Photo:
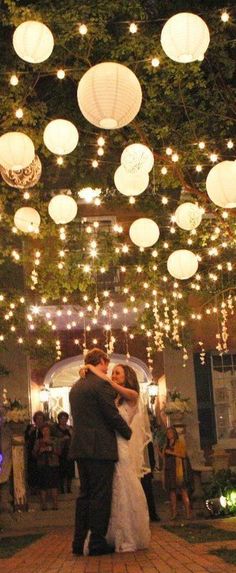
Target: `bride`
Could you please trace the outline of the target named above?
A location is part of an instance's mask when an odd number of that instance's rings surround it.
[[[149,517],[146,499],[139,479],[137,475],[137,469],[133,460],[132,450],[136,449],[134,445],[140,443],[138,426],[134,424],[132,437],[130,443],[117,433],[118,455],[119,459],[115,466],[113,486],[111,514],[108,528],[107,537],[108,543],[114,545],[116,552],[135,551],[138,549],[144,549],[148,547],[150,540]],[[113,370],[111,378],[97,370],[96,366],[86,364],[86,368],[105,380],[113,387],[117,394],[116,402],[119,412],[126,422],[132,427],[132,423],[139,410],[139,385],[135,371],[129,365],[116,365]],[[140,459],[140,451],[138,455]]]

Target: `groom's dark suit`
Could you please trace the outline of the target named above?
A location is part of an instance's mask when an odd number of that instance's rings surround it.
[[[131,436],[131,431],[129,427],[120,415],[114,403],[115,393],[109,384],[89,371],[85,379],[80,379],[75,383],[70,392],[70,401],[74,427],[71,446],[71,456],[77,460],[80,479],[80,493],[76,503],[75,532],[73,546],[74,552],[82,552],[84,541],[88,532],[91,531],[89,549],[92,554],[105,547],[105,540],[110,514],[112,494],[112,485],[114,465],[118,458],[116,435],[116,431],[128,440]]]

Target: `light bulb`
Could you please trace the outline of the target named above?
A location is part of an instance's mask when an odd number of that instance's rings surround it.
[[[227,143],[227,147],[228,149],[232,149],[234,146],[234,144],[232,140],[230,139]]]
[[[19,81],[18,77],[14,74],[13,74],[10,79],[10,83],[12,86],[16,86],[19,82]]]
[[[160,60],[158,58],[154,57],[153,59],[152,57],[151,63],[154,68],[159,66],[160,64]]]
[[[97,153],[99,156],[103,156],[104,155],[104,151],[103,147],[99,147],[97,151]]]
[[[138,29],[136,24],[135,23],[131,23],[129,27],[129,29],[130,33],[134,34],[137,32],[137,28]]]
[[[62,165],[64,161],[63,157],[62,156],[58,156],[56,161],[58,165]]]
[[[218,155],[215,153],[213,153],[210,155],[210,159],[213,163],[217,162],[218,158]]]
[[[171,156],[173,157],[171,158],[173,162],[177,162],[179,159],[179,157],[177,153],[175,153]]]
[[[161,172],[162,175],[166,175],[167,173],[167,169],[164,165],[164,167],[162,167]]]
[[[30,198],[30,193],[27,191],[25,191],[23,195],[23,197],[26,201],[27,200]]]
[[[105,144],[105,139],[101,136],[97,139],[97,143],[99,147],[103,147]]]
[[[129,203],[131,204],[135,204],[136,200],[135,201],[135,197],[131,196],[129,199]]]
[[[17,119],[22,119],[24,114],[23,110],[22,108],[18,108],[15,112],[15,115]]]
[[[61,80],[65,78],[65,71],[63,69],[59,69],[57,72],[57,78]]]
[[[225,23],[229,21],[229,15],[225,10],[223,13],[222,11],[221,17],[221,21]]]
[[[88,29],[86,25],[85,24],[81,24],[79,27],[79,33],[82,35],[86,35],[88,31]]]
[[[196,165],[196,170],[197,172],[201,172],[202,170],[202,166],[199,164]]]
[[[166,148],[166,153],[168,156],[172,155],[173,152],[171,148],[169,147]]]
[[[92,162],[92,166],[93,168],[97,168],[99,164],[97,160],[93,160]]]
[[[205,143],[202,141],[201,140],[198,144],[198,146],[202,151],[205,147]]]

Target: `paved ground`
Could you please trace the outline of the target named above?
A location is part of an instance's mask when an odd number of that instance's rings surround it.
[[[236,572],[236,566],[228,565],[217,557],[208,554],[209,548],[222,546],[222,542],[207,544],[192,545],[187,542],[164,530],[159,525],[153,524],[152,529],[152,540],[150,549],[133,553],[116,554],[112,556],[90,557],[74,557],[71,553],[71,528],[53,531],[32,545],[22,550],[12,558],[0,560],[0,572],[5,573],[106,573],[231,573]],[[236,541],[224,542],[224,546],[234,547],[236,550]]]

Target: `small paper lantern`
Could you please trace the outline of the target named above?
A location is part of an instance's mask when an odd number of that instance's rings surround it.
[[[25,61],[34,64],[43,62],[50,56],[53,50],[54,44],[53,36],[49,28],[41,22],[35,21],[26,21],[19,25],[16,29],[13,35],[13,46],[18,56]]]
[[[198,268],[198,260],[195,254],[188,250],[184,249],[180,249],[173,252],[169,257],[167,263],[167,268],[169,272],[173,277],[177,279],[184,280],[189,278],[193,276],[196,272]]]
[[[148,147],[144,145],[139,143],[135,143],[130,145],[125,148],[121,156],[121,165],[123,165],[127,171],[131,173],[135,173],[140,170],[149,172],[152,170],[154,163],[154,157],[152,151]]]
[[[0,171],[2,176],[4,180],[9,186],[21,189],[29,188],[35,186],[38,182],[41,176],[42,170],[42,166],[39,158],[36,154],[35,157],[31,164],[27,167],[18,171],[7,170],[0,166]]]
[[[97,127],[108,129],[115,129],[120,128],[130,123],[138,113],[141,105],[142,97],[142,93],[140,83],[136,76],[130,69],[125,66],[115,62],[103,62],[89,69],[82,77],[78,85],[77,97],[79,106],[82,113],[89,122]]]
[[[21,231],[25,233],[36,233],[39,231],[40,221],[40,216],[38,212],[33,208],[29,207],[22,207],[16,211],[14,218],[14,225]]]
[[[161,44],[164,51],[168,57],[177,62],[181,63],[185,63],[203,60],[210,41],[209,29],[203,19],[193,13],[182,12],[171,17],[164,26],[161,33]]]
[[[77,130],[73,123],[67,120],[61,119],[57,119],[51,121],[46,127],[44,131],[43,138],[45,144],[48,149],[53,153],[59,155],[65,155],[71,153],[76,147],[78,143],[79,135]]]
[[[197,228],[201,222],[202,218],[202,212],[200,208],[196,204],[189,202],[185,202],[178,207],[175,213],[176,223],[181,229],[188,230],[192,230]]]
[[[0,165],[8,170],[19,171],[29,166],[32,162],[35,156],[35,152],[34,145],[32,141],[28,136],[23,133],[19,132],[8,132],[0,137]]]
[[[130,227],[129,232],[130,237],[133,243],[139,247],[151,247],[156,243],[159,238],[160,233],[158,225],[151,219],[147,218],[140,218],[135,220]]]
[[[219,163],[212,168],[208,174],[206,181],[206,187],[208,195],[213,203],[220,207],[225,208],[236,208],[236,161],[224,161]]]
[[[114,181],[118,191],[124,195],[129,196],[136,196],[140,194],[148,187],[149,181],[149,176],[147,172],[141,170],[134,173],[128,173],[125,168],[121,164],[117,169],[114,176]]]
[[[64,224],[68,223],[73,220],[76,216],[77,212],[77,204],[73,198],[64,194],[60,194],[53,197],[49,203],[48,208],[49,215],[53,219],[56,224]]]

